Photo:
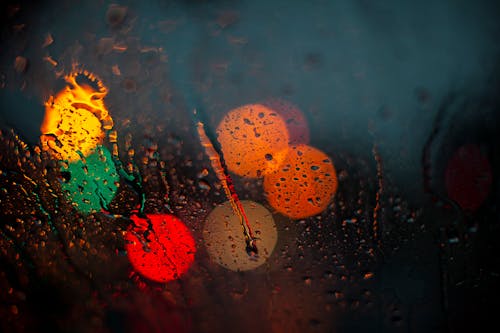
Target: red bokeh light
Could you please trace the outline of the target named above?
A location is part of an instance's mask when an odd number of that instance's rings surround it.
[[[194,256],[196,251],[195,242],[189,230],[180,219],[172,215],[166,214],[148,214],[147,217],[151,223],[150,227],[146,218],[141,218],[135,215],[131,217],[134,222],[129,228],[125,236],[127,255],[133,267],[139,274],[148,279],[158,282],[166,282],[177,279],[187,271],[194,261]]]
[[[448,162],[445,174],[445,180],[447,192],[449,197],[460,205],[464,209],[470,211],[476,211],[486,199],[489,194],[492,182],[492,170],[488,158],[483,154],[478,146],[473,144],[466,144],[457,149],[457,150]]]
[[[281,99],[273,98],[260,103],[277,112],[285,122],[289,135],[289,144],[295,145],[300,144],[308,144],[310,140],[310,133],[307,119],[302,111],[295,105],[285,100]]]

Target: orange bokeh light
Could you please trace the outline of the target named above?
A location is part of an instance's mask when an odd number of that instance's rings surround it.
[[[250,104],[232,110],[224,116],[217,128],[217,134],[228,170],[238,175],[245,177],[260,177],[277,169],[284,159],[288,149],[288,133],[286,125],[283,119],[273,110],[261,104]]]
[[[304,218],[316,215],[325,210],[336,192],[338,184],[335,168],[331,160],[326,154],[319,150],[310,146],[304,145],[290,146],[288,154],[279,169],[275,170],[264,177],[264,189],[266,193],[269,204],[280,213],[293,219],[297,219]]]
[[[56,158],[72,162],[80,159],[80,154],[87,156],[101,143],[105,135],[104,130],[110,130],[113,126],[113,122],[104,103],[104,98],[107,93],[106,87],[93,74],[86,71],[75,71],[64,78],[68,85],[55,96],[51,96],[45,104],[45,115],[41,127],[41,143],[44,150],[48,150]],[[89,80],[89,84],[76,82],[79,75]],[[96,84],[96,88],[92,87],[90,84]]]

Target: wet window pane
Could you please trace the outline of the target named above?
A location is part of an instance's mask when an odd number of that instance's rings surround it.
[[[0,331],[5,332],[423,332],[466,332],[493,322],[500,304],[499,217],[499,41],[498,5],[494,2],[421,1],[416,3],[357,1],[179,1],[57,1],[47,2],[11,1],[1,4],[0,101],[0,306]]]

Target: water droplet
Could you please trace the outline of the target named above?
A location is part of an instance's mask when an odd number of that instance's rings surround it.
[[[106,15],[107,22],[110,26],[115,27],[119,26],[124,20],[126,16],[127,12],[127,7],[121,6],[115,4],[111,4],[108,8]]]
[[[28,61],[25,57],[19,56],[18,55],[15,59],[14,67],[17,73],[24,73],[27,69],[28,65]]]
[[[343,221],[343,225],[348,224],[356,224],[358,222],[357,218],[353,217],[354,218],[346,219]]]
[[[200,179],[204,177],[208,176],[209,172],[207,168],[202,169],[197,175],[197,178]]]
[[[312,278],[308,276],[304,277],[303,278],[304,283],[308,286],[311,286],[312,282]]]
[[[469,227],[468,230],[470,233],[476,233],[478,229],[477,225],[473,225]]]
[[[211,187],[207,181],[203,180],[199,180],[198,183],[198,187],[203,190],[209,191],[211,188]]]

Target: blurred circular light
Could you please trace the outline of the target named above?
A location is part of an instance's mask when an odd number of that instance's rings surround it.
[[[86,214],[98,211],[106,207],[112,200],[117,190],[117,185],[119,178],[109,150],[99,145],[91,154],[84,158],[70,163],[62,163],[61,170],[62,179],[61,183],[61,187],[66,196],[72,203],[76,209],[82,213]]]
[[[48,150],[54,157],[61,160],[76,161],[80,159],[80,154],[88,156],[96,146],[101,143],[104,137],[104,130],[112,129],[113,123],[104,104],[103,100],[107,93],[107,89],[103,86],[102,82],[92,74],[85,71],[83,72],[74,72],[64,78],[68,85],[55,96],[50,98],[45,105],[45,115],[41,127],[41,143],[44,150]],[[77,77],[83,78],[97,87],[77,82]]]
[[[125,236],[126,241],[125,246],[129,260],[134,270],[144,277],[150,280],[163,283],[180,278],[185,273],[193,263],[196,250],[195,243],[190,231],[180,219],[172,215],[166,214],[147,214],[147,218],[141,218],[135,215],[131,217],[135,224],[130,226]],[[151,224],[148,224],[148,218]]]
[[[464,210],[474,211],[478,209],[486,199],[489,194],[492,182],[492,170],[488,158],[483,154],[478,146],[474,144],[467,144],[458,148],[449,161],[445,173],[445,181],[447,192],[449,197],[460,205]]]
[[[259,177],[278,168],[286,155],[288,143],[288,133],[285,122],[275,111],[259,104],[247,105],[234,109],[225,115],[218,126],[217,131],[218,140],[221,146],[225,161],[228,169],[238,175],[245,177]]]
[[[289,144],[308,144],[310,139],[310,135],[308,123],[306,118],[302,111],[295,105],[285,100],[281,99],[271,99],[261,103],[265,106],[277,112],[280,116],[284,120],[288,130],[289,138]]]
[[[316,215],[325,210],[336,192],[338,184],[335,168],[330,158],[323,152],[315,148],[305,145],[298,145],[296,146],[291,146],[288,154],[285,160],[281,165],[279,169],[272,172],[264,177],[264,188],[269,204],[280,213],[293,219],[297,219],[304,218]]]
[[[256,244],[258,251],[258,257],[250,256],[246,251],[246,244],[240,219],[233,211],[229,202],[226,202],[221,205],[216,207],[208,216],[205,223],[203,231],[203,237],[206,248],[211,259],[220,265],[230,270],[237,271],[243,271],[255,269],[265,263],[272,253],[277,241],[278,236],[276,227],[271,213],[263,206],[255,202],[243,199],[242,204],[256,240]]]

